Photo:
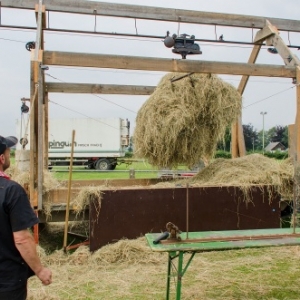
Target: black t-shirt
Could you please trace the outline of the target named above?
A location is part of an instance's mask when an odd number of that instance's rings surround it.
[[[0,292],[13,290],[26,284],[28,277],[34,275],[32,271],[23,259],[15,246],[13,236],[13,232],[20,231],[29,228],[38,223],[38,219],[33,210],[24,189],[17,183],[2,177],[0,177]]]

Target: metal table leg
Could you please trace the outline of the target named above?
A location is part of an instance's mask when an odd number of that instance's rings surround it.
[[[168,272],[167,283],[166,300],[170,300],[170,286],[171,274],[172,260],[178,257],[178,265],[176,275],[176,300],[181,300],[181,295],[182,279],[194,256],[196,252],[192,252],[192,253],[185,267],[183,269],[183,259],[185,251],[179,251],[177,252],[169,252],[168,255]]]
[[[180,300],[181,298],[181,292],[182,278],[184,274],[182,271],[183,260],[183,256],[184,252],[183,251],[179,251],[178,260],[177,278],[176,296],[176,300]]]
[[[172,256],[172,254],[170,253],[168,253],[168,266],[167,281],[167,287],[166,296],[166,300],[169,300],[170,292],[170,286],[171,272]]]

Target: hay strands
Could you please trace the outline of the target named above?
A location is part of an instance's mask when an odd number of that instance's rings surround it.
[[[193,72],[191,72],[189,73],[179,77],[170,79],[171,82],[175,82],[189,76],[195,73]]]

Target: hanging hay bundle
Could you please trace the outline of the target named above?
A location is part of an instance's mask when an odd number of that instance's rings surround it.
[[[223,81],[215,75],[207,74],[193,74],[185,77],[179,80],[173,81],[183,75],[176,73],[171,73],[164,76],[154,92],[139,111],[136,120],[136,127],[134,136],[135,152],[138,157],[147,158],[150,163],[159,167],[175,167],[183,162],[190,167],[198,163],[201,158],[207,159],[213,156],[218,141],[222,140],[226,127],[230,125],[240,115],[241,107],[241,96],[234,87]]]

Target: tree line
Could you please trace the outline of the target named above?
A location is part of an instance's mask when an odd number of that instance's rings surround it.
[[[270,142],[279,142],[283,144],[288,149],[288,126],[284,126],[278,125],[267,130],[263,131],[264,130],[258,131],[256,130],[251,123],[243,126],[243,130],[245,142],[246,150],[248,152],[254,152],[263,150],[263,139],[265,148]],[[231,147],[231,128],[227,128],[225,133],[224,140],[217,145],[217,150],[230,151]]]

